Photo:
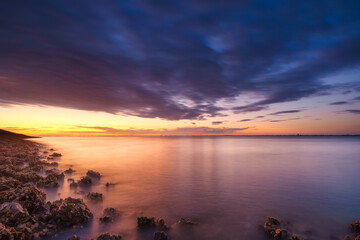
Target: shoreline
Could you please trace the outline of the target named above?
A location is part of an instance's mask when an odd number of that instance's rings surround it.
[[[69,198],[47,202],[45,192],[39,189],[46,189],[57,188],[66,175],[70,175],[75,169],[68,169],[62,172],[58,168],[57,160],[61,159],[61,154],[52,149],[48,149],[42,144],[34,142],[29,139],[7,138],[1,137],[0,142],[0,214],[0,239],[46,239],[54,236],[62,231],[72,227],[80,228],[92,221],[99,221],[104,224],[116,222],[121,212],[114,208],[106,208],[100,219],[94,219],[91,211],[84,202],[84,198],[97,202],[102,202],[102,193],[90,192],[79,198]],[[189,219],[181,218],[175,223],[170,226],[166,225],[164,220],[151,217],[137,216],[137,228],[140,232],[143,229],[154,231],[154,240],[165,240],[171,237],[170,229],[179,226],[190,228],[200,224]],[[296,229],[292,229],[288,223],[269,217],[264,224],[264,239],[312,239],[297,234]],[[90,170],[78,182],[73,179],[64,183],[73,188],[79,188],[90,185],[101,177],[101,173]],[[350,225],[354,233],[348,235],[345,239],[360,239],[360,235],[356,236],[360,231],[360,222],[354,222]],[[118,233],[113,234],[105,232],[95,239],[123,239]],[[74,236],[68,239],[77,240],[81,238]],[[107,188],[112,183],[106,183]]]

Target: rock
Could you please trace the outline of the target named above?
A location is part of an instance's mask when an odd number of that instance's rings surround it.
[[[101,176],[102,175],[98,172],[92,170],[88,170],[87,174],[86,175],[90,177],[96,178],[100,178]]]
[[[81,178],[78,182],[79,186],[80,185],[86,186],[84,185],[90,185],[92,182],[91,178],[89,176],[85,176]]]
[[[360,221],[354,221],[350,223],[350,227],[352,231],[356,232],[360,232]]]
[[[98,236],[97,240],[118,240],[122,239],[121,235],[107,233],[103,233],[105,234],[100,234],[102,235]]]
[[[155,227],[156,225],[155,219],[154,217],[150,218],[146,217],[137,217],[137,225],[139,229],[144,228]]]
[[[189,219],[181,218],[177,221],[177,224],[182,225],[198,225],[198,222],[193,221]]]
[[[71,174],[76,171],[71,168],[68,169],[64,171],[66,174]]]
[[[78,187],[78,183],[74,182],[71,182],[70,184],[70,188],[77,188]]]
[[[264,230],[269,239],[274,240],[300,240],[300,238],[296,235],[291,233],[287,230],[282,227],[280,221],[275,218],[271,217],[267,217],[267,219],[265,223],[264,224]]]
[[[22,185],[23,184],[19,181],[11,177],[0,177],[0,192],[16,188]]]
[[[22,207],[26,208],[29,213],[33,213],[35,212],[44,206],[46,197],[46,194],[31,184],[27,184],[22,187],[19,187],[1,194],[0,201],[0,203],[9,202],[16,202],[21,203]]]
[[[6,225],[7,226],[14,227],[20,224],[26,223],[29,222],[35,222],[35,220],[31,217],[30,216],[27,210],[22,207],[19,203],[13,202],[7,202],[0,205],[0,222]]]
[[[76,199],[68,197],[69,198],[57,200],[50,204],[49,213],[42,217],[50,224],[54,224],[59,227],[67,227],[81,225],[88,222],[92,218],[92,214],[88,208],[81,199]]]
[[[0,225],[0,239],[3,240],[25,240],[25,234],[20,232],[18,232],[13,228],[8,228],[4,225],[1,222]]]
[[[54,157],[60,157],[63,155],[61,153],[57,153],[55,152],[49,156]]]
[[[167,234],[163,231],[158,231],[154,233],[154,238],[152,239],[157,240],[166,240],[168,239]]]
[[[63,179],[64,179],[65,176],[64,173],[59,173],[59,171],[55,169],[51,169],[53,170],[49,170],[46,172],[50,174],[44,178],[40,180],[37,184],[38,187],[50,188],[54,187],[58,187],[59,185],[58,180]]]
[[[102,201],[103,199],[103,194],[101,193],[93,192],[89,192],[86,197],[91,200],[94,201]]]
[[[119,218],[120,214],[120,213],[117,209],[113,208],[106,208],[103,213],[103,217],[100,218],[100,221],[103,223],[113,222],[117,220]]]
[[[73,237],[68,238],[68,240],[81,240],[81,238],[79,236],[75,235],[71,236]]]

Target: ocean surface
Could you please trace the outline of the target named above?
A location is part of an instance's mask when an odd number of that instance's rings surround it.
[[[88,169],[98,171],[104,176],[88,188],[70,189],[66,178],[58,189],[46,190],[48,200],[53,200],[69,196],[82,197],[90,191],[103,192],[104,200],[98,204],[84,200],[94,214],[93,220],[81,229],[70,229],[60,233],[55,239],[66,239],[76,233],[84,239],[98,236],[101,232],[111,232],[123,234],[123,239],[152,239],[153,231],[137,231],[136,226],[136,216],[146,216],[165,219],[166,225],[173,225],[180,217],[189,218],[200,223],[193,227],[180,227],[174,225],[168,234],[172,240],[266,239],[262,226],[268,216],[273,216],[285,221],[289,221],[298,234],[308,234],[314,239],[331,239],[335,237],[344,238],[351,220],[360,220],[360,137],[300,137],[46,137],[34,140],[48,146],[63,155],[59,160],[59,168],[64,170],[70,167],[77,171],[70,176],[76,180],[85,175]],[[110,224],[98,223],[105,207],[119,208],[123,214],[117,222]],[[104,186],[108,182],[116,184],[109,187]]]

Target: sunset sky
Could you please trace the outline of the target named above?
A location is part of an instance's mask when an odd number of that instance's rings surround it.
[[[269,0],[247,1],[186,0],[182,1],[163,0],[155,1],[5,1],[0,1],[0,128],[17,132],[34,135],[208,135],[287,134],[360,134],[360,1],[273,1]]]

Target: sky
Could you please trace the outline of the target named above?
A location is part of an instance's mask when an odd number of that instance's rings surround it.
[[[314,1],[248,0],[241,1],[191,0],[176,1],[170,0],[144,1],[139,0],[117,1],[67,1],[11,1],[0,1],[0,128],[21,133],[36,135],[244,135],[281,134],[360,134],[360,2],[351,0]]]

